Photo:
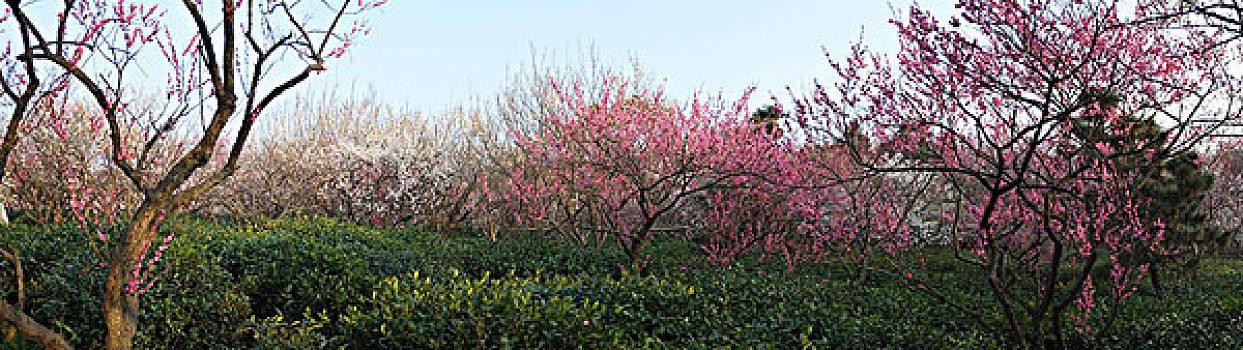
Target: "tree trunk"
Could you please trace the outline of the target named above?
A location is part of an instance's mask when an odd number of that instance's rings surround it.
[[[9,224],[9,219],[7,214],[7,210],[2,200],[0,200],[0,225],[5,225]]]
[[[1159,262],[1153,262],[1150,267],[1150,275],[1151,283],[1155,293],[1158,297],[1162,297],[1162,285],[1159,276]]]
[[[642,276],[644,268],[643,260],[641,253],[647,242],[646,236],[639,236],[634,238],[629,242],[623,242],[622,247],[627,255],[628,263],[627,269],[637,276]]]
[[[133,348],[133,340],[137,332],[139,308],[137,295],[127,290],[127,284],[133,276],[136,262],[139,260],[143,241],[150,230],[156,217],[155,205],[144,203],[136,212],[127,230],[114,238],[116,243],[112,248],[105,285],[103,304],[103,312],[107,329],[106,349],[115,350],[128,350]]]
[[[868,267],[865,262],[858,265],[854,280],[855,284],[861,286],[867,283],[867,279],[868,277],[867,273]]]
[[[641,256],[640,258],[641,248],[642,244],[636,242],[631,248],[627,250],[628,255],[629,267],[632,273],[639,275],[643,273],[641,264],[640,266]]]
[[[128,350],[133,348],[133,340],[137,332],[138,322],[138,305],[137,296],[124,292],[124,282],[115,282],[111,277],[113,273],[110,268],[109,279],[105,285],[105,297],[103,309],[107,326],[107,349],[114,350]]]
[[[23,335],[40,344],[46,349],[72,349],[72,346],[59,334],[53,330],[38,323],[16,307],[6,301],[0,301],[0,314],[5,320],[9,320],[13,326],[17,328]]]
[[[16,305],[10,303],[6,300],[0,300],[0,319],[8,321],[5,339],[10,342],[15,338],[17,332],[40,344],[46,349],[72,349],[71,345],[57,332],[39,323],[23,312],[24,297],[24,275],[20,259],[14,254],[4,249],[0,249],[0,255],[13,264],[16,283],[17,301]]]

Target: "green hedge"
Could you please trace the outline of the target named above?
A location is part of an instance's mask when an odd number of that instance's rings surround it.
[[[1163,296],[1140,294],[1129,301],[1105,337],[1104,348],[1113,349],[1175,349],[1243,349],[1243,265],[1243,260],[1231,260],[1213,259],[1205,263],[1199,279],[1169,288]]]
[[[399,277],[391,277],[381,281],[363,306],[351,309],[341,320],[347,327],[349,336],[340,342],[355,348],[559,348],[576,347],[599,348],[620,342],[621,336],[614,327],[605,326],[606,307],[599,302],[557,294],[560,290],[578,285],[581,281],[564,277],[518,277],[492,278],[488,276],[476,279],[455,273],[445,277],[421,276],[417,273]]]
[[[835,278],[849,272],[837,266],[809,266],[788,274],[780,263],[743,264],[728,270],[704,269],[694,249],[679,242],[657,242],[649,276],[622,275],[617,268],[626,258],[615,249],[580,248],[538,239],[516,239],[496,244],[470,237],[441,241],[435,234],[416,229],[377,230],[320,218],[296,218],[237,225],[219,225],[197,220],[176,220],[164,228],[179,233],[166,259],[175,262],[155,288],[141,298],[142,315],[137,347],[150,349],[323,348],[778,348],[878,349],[923,348],[988,349],[1011,346],[922,293],[878,277],[862,287]],[[1211,260],[1198,280],[1173,283],[1163,298],[1138,292],[1111,326],[1102,334],[1101,348],[1243,348],[1243,261]],[[44,229],[13,225],[0,228],[0,243],[22,256],[27,272],[27,310],[83,348],[99,348],[104,336],[98,301],[103,272],[90,235],[68,227]],[[976,284],[972,276],[948,263],[939,278],[949,283]],[[0,278],[12,278],[11,268],[5,265]],[[12,283],[0,284],[11,297]],[[929,265],[942,263],[930,256]]]

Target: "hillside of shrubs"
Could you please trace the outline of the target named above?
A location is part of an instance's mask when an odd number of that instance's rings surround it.
[[[1131,15],[1111,1],[964,0],[947,19],[916,6],[894,17],[900,48],[879,54],[862,43],[827,56],[833,81],[789,90],[788,96],[731,95],[669,90],[637,63],[618,67],[589,55],[565,64],[534,56],[529,68],[515,72],[496,96],[460,108],[427,115],[338,88],[280,95],[342,55],[365,25],[333,36],[338,20],[363,15],[386,2],[252,2],[244,11],[226,0],[220,10],[267,24],[249,27],[238,75],[255,79],[241,95],[212,55],[218,36],[237,34],[201,24],[183,56],[167,53],[177,31],[153,21],[154,8],[87,2],[68,33],[125,47],[114,52],[162,49],[155,59],[170,61],[169,92],[102,88],[91,77],[121,77],[127,64],[108,65],[108,55],[65,56],[62,41],[23,40],[25,55],[0,54],[5,125],[0,174],[0,313],[3,348],[284,349],[562,349],[813,349],[1026,349],[1243,348],[1243,144],[1236,130],[1243,122],[1235,61],[1237,28],[1214,6],[1141,0]],[[298,57],[302,73],[280,86],[264,79],[280,52]],[[323,30],[295,13],[299,5],[329,8]],[[33,30],[23,5],[8,3],[21,31]],[[63,73],[43,83],[14,67]],[[204,22],[195,4],[185,3],[192,20]],[[226,14],[224,28],[242,27]]]

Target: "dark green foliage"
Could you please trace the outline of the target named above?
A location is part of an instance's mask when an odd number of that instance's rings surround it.
[[[1169,287],[1163,296],[1138,295],[1127,304],[1102,342],[1104,349],[1243,349],[1243,295],[1238,292],[1243,289],[1243,261],[1210,259],[1206,262],[1199,281]]]
[[[238,326],[247,322],[251,316],[250,299],[233,279],[231,274],[221,266],[211,263],[211,253],[190,245],[172,245],[170,257],[176,260],[176,264],[141,300],[141,324],[135,347],[149,349],[236,349],[245,345],[245,335]],[[97,313],[86,313],[86,317],[96,317]],[[99,304],[91,304],[93,309]]]
[[[341,343],[366,348],[715,348],[730,346],[741,348],[801,348],[808,345],[829,348],[907,348],[915,345],[936,347],[997,347],[1001,345],[954,317],[926,317],[951,314],[926,298],[900,288],[867,288],[859,290],[847,285],[781,275],[762,276],[745,272],[720,275],[715,270],[675,275],[613,278],[584,276],[575,277],[515,276],[472,278],[456,273],[442,277],[411,275],[381,281],[368,307],[353,310],[341,320],[350,327]]]
[[[240,288],[249,296],[253,314],[263,317],[285,314],[298,314],[308,308],[339,313],[355,295],[366,292],[372,274],[363,253],[372,250],[364,243],[347,238],[351,233],[335,232],[343,237],[331,240],[319,237],[314,232],[280,229],[240,235],[209,243],[215,252],[214,262],[236,277]]]
[[[22,259],[26,280],[26,311],[34,318],[53,326],[79,348],[102,348],[105,327],[100,312],[100,292],[105,271],[102,260],[92,246],[98,241],[95,236],[69,226],[46,229],[13,225],[0,227],[0,243],[15,250]],[[245,295],[239,292],[225,271],[208,261],[206,252],[195,252],[195,245],[175,245],[166,253],[167,261],[177,261],[175,265],[142,300],[142,325],[136,345],[142,348],[173,348],[218,349],[237,348],[242,338],[238,326],[249,317],[250,312]],[[7,281],[3,283],[6,295],[15,296],[12,267],[5,263],[0,272]]]
[[[1199,156],[1193,152],[1184,152],[1172,156],[1161,163],[1158,170],[1160,174],[1143,182],[1139,191],[1145,198],[1149,199],[1149,217],[1161,218],[1168,232],[1173,233],[1170,237],[1172,244],[1179,246],[1188,246],[1193,243],[1212,241],[1216,237],[1216,233],[1208,224],[1208,218],[1202,204],[1204,198],[1214,181],[1214,176],[1200,165]]]
[[[601,348],[622,341],[621,335],[604,324],[606,307],[599,302],[566,294],[565,290],[580,287],[580,280],[563,277],[519,277],[515,276],[472,278],[453,271],[446,277],[421,276],[417,273],[385,279],[379,283],[364,307],[354,309],[341,320],[349,326],[345,343],[356,348],[568,348],[572,347]]]
[[[1155,251],[1135,252],[1135,262],[1153,264],[1152,282],[1159,287],[1157,276],[1168,266],[1174,268],[1176,262],[1184,262],[1183,266],[1195,268],[1203,253],[1224,234],[1210,225],[1203,202],[1214,181],[1214,176],[1200,164],[1199,154],[1192,150],[1173,150],[1175,146],[1168,143],[1169,135],[1154,119],[1129,116],[1108,117],[1101,115],[1089,115],[1075,121],[1072,133],[1081,147],[1067,152],[1093,154],[1101,145],[1114,150],[1112,158],[1107,159],[1118,172],[1133,180],[1133,190],[1142,205],[1142,216],[1155,231],[1158,226],[1164,229],[1165,240]],[[1084,103],[1098,103],[1103,111],[1113,108],[1123,99],[1107,89],[1090,89],[1083,97]]]
[[[64,335],[68,341],[90,347],[102,347],[104,336],[104,324],[102,318],[98,318],[104,268],[98,264],[102,260],[88,247],[93,237],[72,227],[35,228],[31,226],[12,225],[0,227],[0,244],[12,248],[12,252],[20,258],[24,267],[26,296],[25,309],[28,314]],[[0,267],[5,297],[12,302],[16,300],[16,292],[13,267],[6,262]]]
[[[779,138],[783,132],[780,124],[786,115],[781,112],[779,107],[775,105],[766,105],[751,114],[750,121],[755,124],[760,125],[762,130],[766,133],[771,134]]]
[[[850,273],[842,266],[808,265],[786,274],[780,261],[741,264],[728,270],[700,268],[701,260],[694,248],[674,241],[654,242],[651,270],[644,278],[619,273],[618,266],[627,260],[618,249],[595,250],[564,245],[538,237],[520,238],[497,244],[470,237],[441,241],[435,234],[413,229],[378,230],[317,218],[297,218],[226,227],[192,220],[166,225],[180,234],[167,255],[175,264],[150,293],[142,297],[142,323],[136,345],[147,349],[482,348],[738,348],[911,349],[916,348],[1005,349],[1011,346],[951,308],[902,283],[879,276],[862,287],[837,277]],[[1093,328],[1106,330],[1099,345],[1104,348],[1240,348],[1243,334],[1243,267],[1238,260],[1209,260],[1201,282],[1183,281],[1171,285],[1165,299],[1142,290],[1114,319],[1095,318]],[[27,265],[28,311],[62,331],[80,348],[98,348],[104,334],[98,311],[99,268],[86,234],[68,229],[46,230],[9,225],[0,240],[19,251]],[[975,280],[948,254],[927,256],[928,279],[960,286]],[[1092,339],[1075,335],[1073,344],[1092,345]],[[968,295],[952,295],[956,300],[973,300]],[[11,267],[5,266],[2,277],[11,277]]]

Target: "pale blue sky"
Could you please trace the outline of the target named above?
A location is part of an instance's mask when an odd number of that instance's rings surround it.
[[[581,47],[593,45],[605,61],[624,68],[630,55],[638,56],[651,77],[664,78],[669,91],[681,96],[697,89],[734,94],[753,84],[759,88],[756,98],[766,102],[771,92],[783,96],[786,85],[806,86],[814,80],[830,77],[821,47],[840,57],[862,34],[872,48],[889,51],[897,48],[893,27],[887,22],[894,8],[904,12],[912,0],[750,0],[685,1],[665,0],[592,1],[534,1],[490,0],[432,1],[394,0],[372,16],[373,34],[357,44],[347,57],[330,65],[331,77],[311,82],[316,85],[354,83],[357,89],[373,88],[384,101],[432,113],[464,103],[475,97],[488,98],[503,85],[507,72],[529,63],[532,47],[553,52],[556,57],[577,57]],[[952,0],[921,0],[921,4],[945,15],[952,9]]]

